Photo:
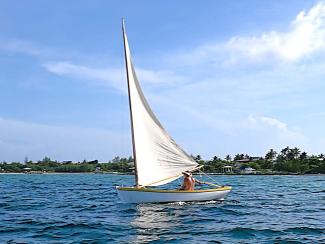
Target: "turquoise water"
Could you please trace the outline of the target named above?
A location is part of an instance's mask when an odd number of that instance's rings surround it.
[[[148,242],[157,243],[255,243],[325,243],[325,176],[212,176],[216,181],[233,185],[233,190],[225,202],[157,204],[122,204],[117,197],[114,186],[133,184],[133,176],[110,175],[106,174],[78,174],[8,175],[0,174],[0,243],[144,243]],[[177,180],[174,185],[178,185]]]

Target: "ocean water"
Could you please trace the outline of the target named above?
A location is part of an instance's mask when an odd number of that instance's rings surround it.
[[[325,243],[325,175],[311,176],[211,176],[215,181],[233,185],[233,190],[225,201],[219,202],[152,204],[123,204],[117,197],[115,185],[133,185],[133,176],[101,174],[55,174],[33,175],[10,175],[0,174],[0,243],[156,243]],[[179,185],[176,180],[173,186]]]

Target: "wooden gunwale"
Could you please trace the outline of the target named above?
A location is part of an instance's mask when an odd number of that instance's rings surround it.
[[[202,193],[206,192],[223,191],[227,191],[232,189],[232,187],[230,186],[224,186],[222,187],[215,188],[209,189],[205,189],[188,191],[178,190],[168,190],[160,189],[144,188],[126,187],[118,187],[117,190],[126,191],[135,191],[144,192],[163,193]]]

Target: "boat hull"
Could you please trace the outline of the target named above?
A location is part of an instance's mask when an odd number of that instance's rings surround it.
[[[211,189],[201,190],[188,191],[172,190],[161,190],[146,188],[119,187],[117,187],[117,191],[120,198],[123,202],[130,203],[148,203],[171,202],[205,201],[214,200],[224,200],[227,195],[228,195],[232,188],[229,186],[220,187]]]

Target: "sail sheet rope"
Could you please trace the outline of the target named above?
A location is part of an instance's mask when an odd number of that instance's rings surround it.
[[[199,170],[200,176],[201,178],[203,174],[204,175],[212,181],[214,183],[205,182],[203,183],[210,185],[214,185],[220,187],[221,186],[218,182],[214,181],[216,180],[214,179],[204,172],[199,169],[198,172]]]

